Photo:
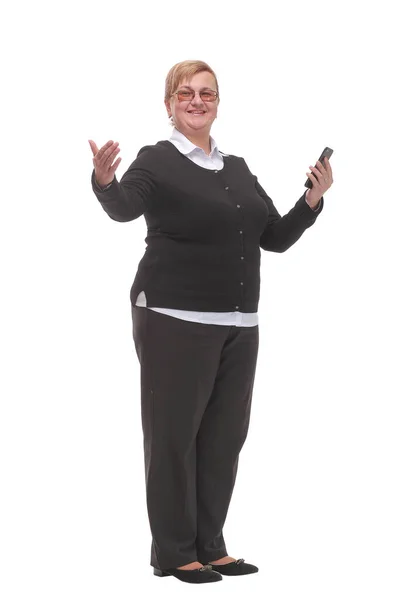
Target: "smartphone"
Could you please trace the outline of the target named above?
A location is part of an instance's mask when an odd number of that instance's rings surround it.
[[[324,161],[325,156],[329,159],[333,153],[332,149],[326,146],[318,160],[325,166]],[[311,189],[313,186],[313,184],[309,177],[304,185],[306,187]],[[314,166],[317,167],[317,165]]]

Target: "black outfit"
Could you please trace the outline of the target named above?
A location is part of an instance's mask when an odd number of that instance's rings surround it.
[[[224,169],[216,171],[202,168],[180,153],[171,142],[164,140],[154,145],[143,147],[119,182],[115,178],[111,186],[102,193],[95,186],[93,169],[92,178],[93,189],[103,208],[112,219],[120,222],[133,220],[144,214],[148,228],[147,245],[130,292],[131,303],[135,304],[139,293],[145,289],[148,306],[198,311],[221,312],[237,311],[246,312],[257,312],[260,286],[260,248],[276,252],[283,252],[296,242],[308,227],[312,225],[323,209],[324,201],[322,197],[318,211],[313,211],[305,200],[306,190],[290,211],[281,218],[272,201],[249,170],[243,158],[230,155],[224,158]]]
[[[222,531],[234,487],[240,451],[247,436],[259,343],[259,328],[202,324],[179,319],[135,305],[138,292],[145,290],[148,305],[187,310],[225,312],[229,311],[256,312],[258,307],[260,280],[260,248],[282,253],[298,240],[305,230],[313,224],[323,208],[323,197],[318,211],[313,211],[305,201],[305,192],[287,215],[281,217],[272,202],[242,158],[231,155],[224,157],[224,168],[218,171],[203,169],[180,153],[171,142],[165,140],[143,148],[119,182],[115,179],[109,188],[101,193],[92,176],[93,190],[108,215],[115,221],[130,221],[144,214],[148,227],[147,246],[130,292],[134,343],[141,367],[141,399],[147,503],[152,539],[150,564],[157,569],[175,568],[197,560],[205,564],[228,554]]]

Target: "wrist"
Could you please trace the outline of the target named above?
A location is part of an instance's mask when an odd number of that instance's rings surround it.
[[[316,211],[320,203],[320,198],[316,201],[310,201],[309,197],[310,193],[310,191],[309,189],[306,193],[305,198],[306,203],[309,205],[312,210]]]
[[[95,182],[98,187],[102,190],[104,190],[111,186],[113,180],[110,182],[104,184],[100,184],[95,178]]]

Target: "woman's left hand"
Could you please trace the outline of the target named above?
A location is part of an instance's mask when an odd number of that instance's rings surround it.
[[[317,161],[317,166],[318,168],[310,166],[312,173],[307,173],[307,175],[313,183],[313,187],[306,192],[306,199],[311,208],[315,208],[323,195],[331,186],[333,182],[332,171],[328,158],[324,157],[325,166],[319,161]]]

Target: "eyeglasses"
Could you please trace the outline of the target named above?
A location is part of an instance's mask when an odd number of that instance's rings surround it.
[[[195,92],[192,90],[186,89],[188,90],[179,90],[172,95],[177,95],[179,102],[186,101],[192,101],[195,96]],[[201,99],[205,102],[213,102],[217,100],[218,94],[216,91],[208,90],[201,90],[200,95]]]

